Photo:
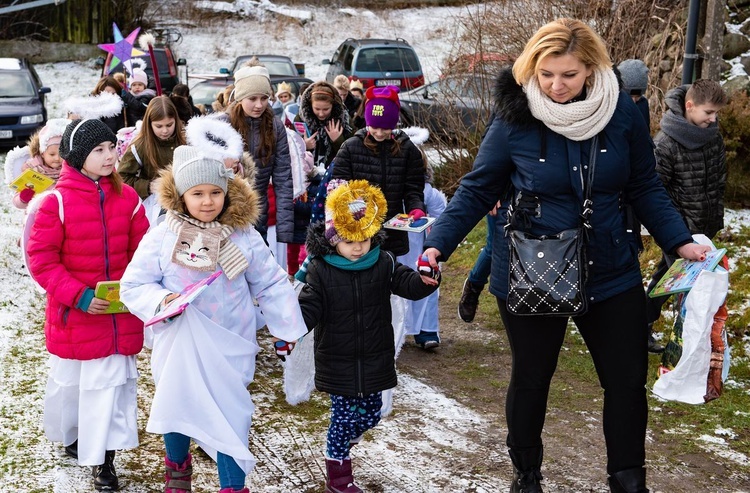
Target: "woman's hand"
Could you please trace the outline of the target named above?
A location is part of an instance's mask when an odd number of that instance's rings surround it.
[[[104,314],[110,304],[110,302],[106,300],[94,297],[92,299],[86,312],[90,314]]]
[[[697,260],[701,261],[705,260],[706,256],[706,252],[711,251],[712,247],[708,245],[702,245],[695,243],[688,243],[677,248],[676,253],[681,257],[688,260]]]
[[[325,129],[331,141],[334,142],[341,136],[343,132],[343,128],[340,122],[332,120],[326,125]]]
[[[428,248],[423,252],[423,256],[426,256],[430,264],[433,269],[439,269],[438,261],[437,259],[442,256],[441,252],[435,248]]]
[[[305,143],[306,150],[313,150],[315,149],[318,132],[317,131],[308,137],[303,139]]]

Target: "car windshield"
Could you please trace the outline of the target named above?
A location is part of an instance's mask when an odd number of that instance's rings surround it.
[[[271,60],[260,58],[260,63],[268,69],[269,75],[290,76],[297,76],[298,74],[296,68],[286,60]],[[252,59],[252,56],[248,56],[244,57],[238,57],[233,70],[235,72],[241,68],[244,64]]]
[[[362,72],[376,72],[415,71],[419,70],[419,63],[416,55],[413,49],[393,47],[380,47],[361,50],[357,58],[356,66],[355,70]]]
[[[206,104],[210,105],[215,100],[218,93],[224,90],[224,86],[206,83],[199,83],[190,89],[190,94],[193,100],[194,104]]]
[[[25,97],[32,97],[36,95],[34,87],[28,73],[20,71],[16,72],[0,72],[0,97],[4,98]]]

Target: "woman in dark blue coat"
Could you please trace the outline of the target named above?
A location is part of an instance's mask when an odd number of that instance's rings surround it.
[[[645,492],[645,436],[647,420],[646,379],[648,365],[645,299],[634,236],[627,231],[622,205],[626,197],[638,217],[663,249],[688,259],[700,259],[708,248],[696,245],[657,178],[652,142],[645,124],[629,96],[620,90],[604,43],[592,29],[578,20],[560,19],[538,29],[511,70],[500,72],[495,89],[495,118],[488,129],[471,172],[464,177],[457,192],[427,238],[425,252],[435,267],[438,260],[446,260],[466,235],[500,199],[504,210],[521,195],[527,198],[519,206],[526,206],[527,229],[533,235],[549,235],[579,226],[593,136],[599,135],[592,196],[593,202],[592,227],[586,247],[589,278],[587,284],[588,312],[573,318],[593,358],[604,393],[603,427],[607,446],[609,483],[613,492]],[[566,331],[568,316],[517,316],[507,310],[509,250],[503,227],[508,219],[499,215],[494,238],[490,291],[496,296],[512,352],[512,370],[506,403],[507,443],[516,474],[510,492],[541,492],[542,433],[550,384]]]

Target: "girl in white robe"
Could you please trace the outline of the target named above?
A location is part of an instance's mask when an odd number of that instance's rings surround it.
[[[292,285],[253,225],[258,216],[258,195],[244,178],[235,177],[207,146],[180,146],[175,150],[173,165],[162,172],[157,187],[161,206],[168,210],[166,219],[144,237],[121,281],[121,299],[134,314],[146,322],[188,286],[219,271],[224,271],[179,316],[149,327],[153,333],[152,371],[156,387],[146,431],[165,435],[166,491],[173,493],[189,491],[192,469],[189,447],[192,439],[217,462],[221,493],[246,492],[245,479],[254,467],[255,459],[248,449],[248,434],[254,407],[247,388],[253,377],[257,351],[256,328],[261,324],[252,301],[256,298],[270,332],[290,351],[295,341],[307,332]]]

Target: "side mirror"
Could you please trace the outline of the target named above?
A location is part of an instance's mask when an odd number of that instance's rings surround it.
[[[331,63],[330,59],[323,59],[322,62],[322,64],[326,65],[330,65]]]
[[[47,94],[51,92],[51,88],[49,87],[44,86],[39,89],[39,94]]]
[[[101,68],[104,66],[105,60],[103,57],[100,56],[96,58],[94,63],[96,68]]]
[[[228,75],[229,74],[229,70],[227,68],[223,68],[223,67],[219,69],[219,73],[222,74]]]
[[[179,58],[176,63],[177,66],[187,66],[187,60],[184,58]]]

